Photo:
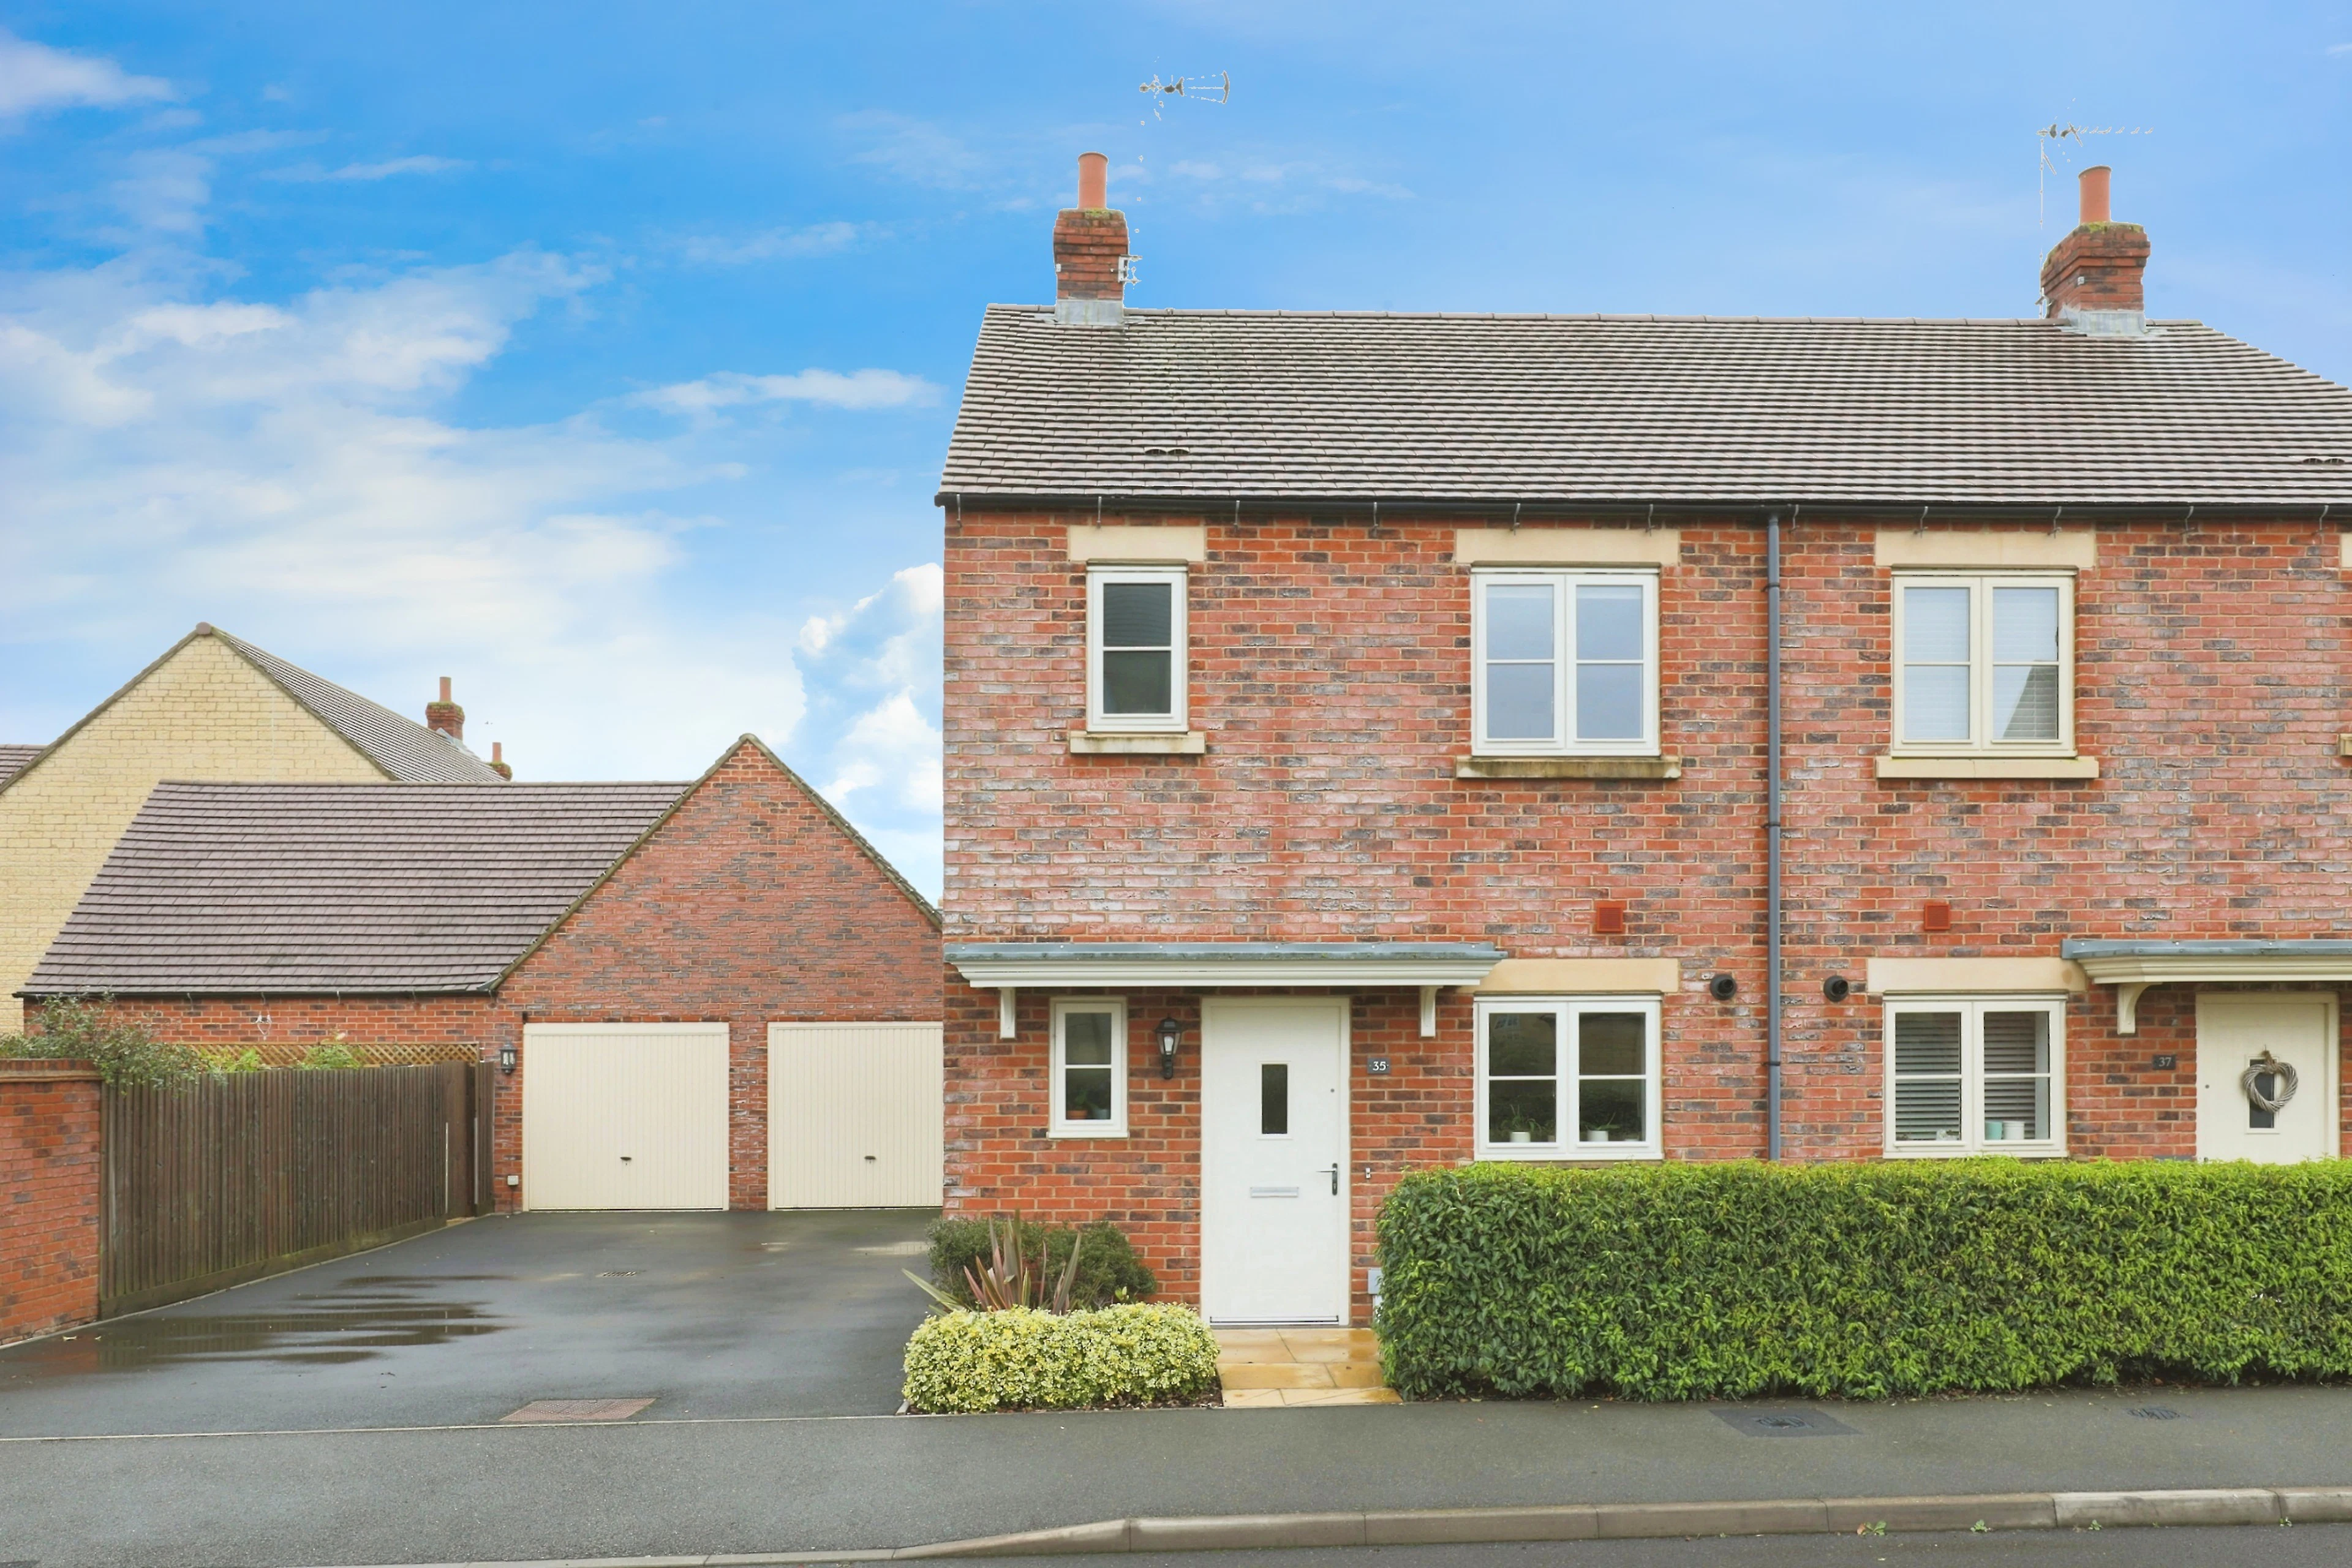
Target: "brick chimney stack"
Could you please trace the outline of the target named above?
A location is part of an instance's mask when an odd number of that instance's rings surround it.
[[[2146,332],[2143,276],[2151,247],[2141,226],[2110,221],[2110,167],[2095,165],[2080,174],[2081,224],[2049,253],[2042,269],[2041,282],[2047,317],[2084,334],[2134,336]]]
[[[1129,234],[1123,213],[1107,207],[1107,155],[1092,152],[1080,154],[1078,205],[1059,214],[1052,235],[1056,280],[1055,319],[1060,323],[1093,326],[1121,326],[1124,317],[1122,265],[1128,256]]]
[[[462,742],[465,710],[452,700],[450,677],[440,677],[438,700],[427,704],[425,710],[426,728]]]
[[[491,770],[503,778],[510,782],[513,776],[511,767],[503,762],[502,753],[502,742],[493,741],[491,748],[491,757],[488,764]]]

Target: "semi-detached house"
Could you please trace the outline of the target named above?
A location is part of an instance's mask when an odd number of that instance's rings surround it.
[[[2116,1157],[2305,1159],[2337,1153],[2345,1118],[2339,992],[2351,979],[2347,536],[2352,518],[2352,393],[2200,323],[2145,315],[2143,232],[2108,219],[2104,170],[2044,268],[2042,320],[1772,320],[1134,310],[1122,302],[1126,233],[1091,154],[1055,230],[1056,301],[987,310],[939,497],[946,529],[947,1170],[950,1210],[1115,1220],[1137,1238],[1170,1289],[1224,1321],[1360,1320],[1375,1290],[1374,1214],[1403,1172],[1456,1162]]]

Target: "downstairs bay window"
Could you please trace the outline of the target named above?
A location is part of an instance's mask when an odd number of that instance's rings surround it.
[[[1946,1156],[1978,1153],[2063,1154],[2063,1001],[1981,997],[1963,1000],[1907,1000],[1890,1003],[1886,1007],[1887,1153],[1903,1156]]]

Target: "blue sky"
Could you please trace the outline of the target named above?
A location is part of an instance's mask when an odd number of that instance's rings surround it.
[[[2352,372],[2352,5],[1914,7],[1756,5],[0,5],[0,740],[47,740],[202,618],[409,711],[451,674],[478,743],[500,739],[525,778],[691,776],[744,730],[767,737],[931,891],[940,882],[938,468],[982,304],[1049,298],[1048,228],[1085,148],[1112,155],[1114,200],[1130,213],[1143,305],[1933,316],[2032,314],[2039,257],[2071,223],[2074,168],[2114,163],[2116,214],[2151,231],[2150,310],[2204,320],[2340,381]],[[1223,74],[1231,102],[1148,107],[1139,81]],[[2154,134],[2057,143],[2042,211],[2037,125],[2149,127]]]

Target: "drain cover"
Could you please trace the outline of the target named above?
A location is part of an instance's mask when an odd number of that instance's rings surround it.
[[[2128,1412],[2133,1416],[2150,1420],[2168,1421],[2184,1418],[2180,1412],[2168,1407],[2157,1406],[2132,1407]]]
[[[1854,1429],[1818,1411],[1781,1409],[1776,1410],[1716,1409],[1715,1415],[1743,1435],[1760,1436],[1801,1436],[1854,1435]]]
[[[507,1424],[588,1422],[611,1422],[625,1420],[656,1402],[654,1396],[589,1399],[545,1399],[533,1401],[500,1419]]]

